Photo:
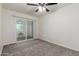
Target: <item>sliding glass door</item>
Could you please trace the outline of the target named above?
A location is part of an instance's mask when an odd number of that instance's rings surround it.
[[[28,19],[27,24],[27,39],[32,39],[33,37],[33,21],[31,20],[30,22]]]
[[[19,19],[16,21],[16,25],[17,35],[17,41],[24,40],[26,39],[26,21],[21,19]]]
[[[17,37],[17,41],[26,40],[33,39],[33,20],[29,20],[21,18],[16,18],[16,25]]]

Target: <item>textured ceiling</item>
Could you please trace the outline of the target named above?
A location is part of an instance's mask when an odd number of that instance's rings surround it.
[[[49,12],[45,12],[39,13],[41,12],[35,12],[35,10],[39,7],[35,6],[29,6],[25,4],[27,3],[3,3],[3,8],[5,8],[16,11],[27,14],[39,17],[40,16],[42,16],[53,12],[61,8],[62,7],[64,7],[71,4],[69,3],[59,3],[56,5],[47,6],[47,8],[51,11]]]

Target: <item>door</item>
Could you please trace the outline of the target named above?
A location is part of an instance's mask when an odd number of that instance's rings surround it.
[[[26,29],[26,24],[27,26],[26,21],[27,20],[21,19],[18,18],[16,22],[16,26],[17,34],[17,41],[19,41],[27,39],[26,36],[27,36]]]
[[[33,20],[27,20],[27,39],[33,39]]]

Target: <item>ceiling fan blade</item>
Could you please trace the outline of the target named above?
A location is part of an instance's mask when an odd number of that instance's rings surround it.
[[[46,11],[49,12],[50,10],[46,8]]]
[[[39,10],[40,9],[36,9],[35,12],[38,12]]]
[[[37,4],[27,3],[27,5],[34,6],[39,6]]]
[[[46,3],[46,6],[55,5],[59,3],[57,3]]]

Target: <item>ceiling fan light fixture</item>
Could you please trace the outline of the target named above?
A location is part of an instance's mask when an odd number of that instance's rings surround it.
[[[43,8],[42,6],[38,6],[39,12],[42,12]]]
[[[40,3],[36,4],[32,3],[27,3],[27,5],[33,6],[37,6],[39,8],[34,11],[37,12],[49,12],[50,10],[45,6],[57,5],[59,3]]]
[[[45,9],[47,8],[43,7],[43,11],[47,10]]]
[[[39,11],[39,12],[43,12],[47,9],[45,7],[41,6],[38,7]]]

